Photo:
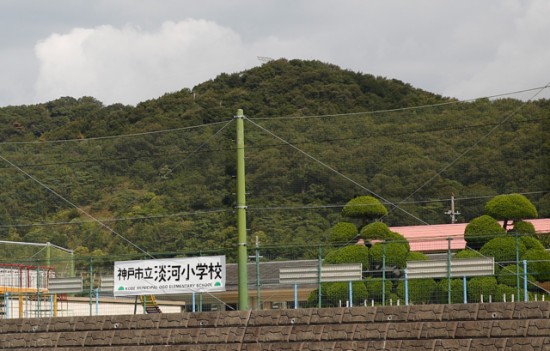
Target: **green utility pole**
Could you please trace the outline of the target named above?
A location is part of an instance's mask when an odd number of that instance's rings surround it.
[[[451,282],[451,241],[452,239],[453,238],[449,237],[447,238],[448,242],[447,261],[447,281],[448,287],[447,285],[448,291],[447,295],[448,300],[448,304],[452,303]]]
[[[46,245],[46,266],[49,267],[51,266],[51,246],[50,242],[47,242]]]
[[[242,109],[238,109],[235,117],[237,128],[236,148],[237,148],[237,208],[238,230],[238,294],[239,310],[248,310],[248,283],[247,262],[248,258],[247,249],[246,214],[245,181],[245,168],[244,145],[244,117]]]
[[[261,293],[260,272],[260,266],[259,239],[257,235],[256,238],[256,248],[255,252],[256,268],[256,272],[257,292],[257,309],[259,310],[263,309],[261,307]]]

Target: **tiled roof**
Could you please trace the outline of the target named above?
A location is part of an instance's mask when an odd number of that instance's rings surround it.
[[[412,226],[390,227],[391,230],[399,233],[405,237],[410,243],[411,251],[433,252],[448,250],[448,238],[452,238],[451,245],[451,250],[459,250],[465,248],[464,233],[467,223],[459,223],[455,224],[448,224],[430,225]],[[525,220],[533,224],[537,233],[550,233],[550,218],[539,219]]]

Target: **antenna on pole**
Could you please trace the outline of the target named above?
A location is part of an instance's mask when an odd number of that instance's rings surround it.
[[[451,223],[454,224],[456,223],[456,216],[460,215],[460,212],[456,211],[455,212],[454,194],[452,194],[451,197],[451,210],[445,212],[445,214],[450,215],[451,219]]]
[[[257,56],[258,60],[264,63],[266,63],[270,61],[273,61],[274,59],[270,57],[262,56]]]

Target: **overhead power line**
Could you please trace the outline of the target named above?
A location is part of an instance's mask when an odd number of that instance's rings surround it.
[[[450,131],[460,131],[472,129],[478,129],[497,125],[501,122],[496,123],[490,123],[476,124],[464,126],[451,127],[431,128],[423,130],[410,130],[395,132],[385,132],[376,133],[368,132],[355,137],[320,139],[311,141],[297,142],[293,142],[293,145],[305,145],[312,144],[329,143],[341,141],[358,140],[377,137],[399,136],[415,134],[430,133]],[[83,163],[94,163],[131,160],[143,160],[152,158],[157,159],[161,156],[168,156],[164,153],[153,153],[155,154],[142,155],[129,157],[125,156],[115,157],[92,158],[73,160],[66,160],[57,162],[39,163],[31,163],[19,164],[20,167],[27,168],[74,164]],[[221,148],[206,150],[202,150],[203,145],[193,151],[181,151],[179,155],[187,155],[186,158],[190,157],[192,154],[205,153],[210,153],[232,151],[236,148],[232,146]],[[287,143],[279,143],[261,144],[250,146],[246,146],[246,150],[274,147],[287,146]],[[550,119],[550,117],[530,119],[513,122],[520,124],[536,122],[542,121]],[[169,155],[170,156],[178,155],[177,152]],[[0,166],[0,169],[13,167],[4,167]],[[222,131],[221,130],[215,133],[217,134]]]
[[[245,117],[248,121],[265,132],[271,135],[275,138],[285,143],[300,153],[311,159],[326,168],[335,173],[359,187],[364,190],[380,199],[389,203],[398,208],[403,212],[423,223],[428,224],[413,214],[405,210],[394,204],[380,195],[360,184],[354,180],[347,176],[325,163],[299,148],[283,139],[272,132],[254,122],[254,121],[249,120]]]
[[[226,121],[222,121],[220,122],[216,122],[192,126],[168,129],[159,130],[155,131],[144,132],[125,134],[114,135],[110,136],[104,136],[84,138],[65,139],[53,140],[39,140],[29,141],[7,142],[1,142],[0,145],[6,145],[29,144],[36,144],[40,145],[45,144],[59,143],[76,142],[80,142],[100,140],[104,140],[121,138],[125,138],[148,135],[168,133],[180,131],[206,127],[213,126],[226,123]]]
[[[23,174],[38,184],[57,197],[94,221],[129,244],[145,254],[153,258],[148,252],[119,233],[102,222],[86,211],[79,207],[75,204],[48,186],[7,159],[0,154],[0,159],[9,164]]]
[[[512,111],[501,120],[501,122],[497,124],[481,137],[477,139],[474,143],[441,169],[434,175],[427,180],[414,191],[402,200],[406,201],[436,178],[438,177],[445,171],[455,164],[459,160],[463,157],[470,152],[495,131],[501,126],[507,122],[516,114],[525,107],[528,103],[536,98],[542,91],[550,86],[550,81],[543,87],[539,88],[537,92],[528,100]],[[388,211],[388,214],[392,212],[393,208]],[[396,206],[395,208],[400,208]],[[401,202],[397,203],[400,204]]]
[[[488,96],[480,97],[464,100],[455,100],[439,103],[413,106],[390,109],[384,109],[369,111],[350,112],[346,113],[300,116],[295,115],[281,116],[261,117],[247,118],[250,120],[296,119],[315,118],[342,117],[350,116],[383,114],[393,112],[407,111],[445,106],[476,101],[482,99],[492,99],[507,96],[516,95],[522,93],[539,90],[543,90],[550,87],[547,85],[542,87],[538,87],[521,90]],[[104,136],[81,138],[50,140],[18,141],[12,141],[0,142],[0,145],[33,144],[66,143],[64,142],[77,142],[123,138],[166,133],[205,127],[226,123],[226,121],[208,123],[192,126],[158,130],[154,131]]]
[[[267,119],[271,120],[276,119],[299,119],[318,118],[341,117],[349,117],[361,115],[368,115],[381,114],[414,110],[438,107],[463,103],[471,102],[483,99],[493,99],[506,96],[516,95],[522,93],[539,90],[541,91],[550,87],[547,84],[546,86],[533,88],[488,96],[462,100],[454,100],[445,102],[415,106],[376,110],[372,111],[364,111],[344,113],[334,114],[312,115],[303,116],[293,115],[284,116],[258,117],[250,118],[248,119],[263,120]]]

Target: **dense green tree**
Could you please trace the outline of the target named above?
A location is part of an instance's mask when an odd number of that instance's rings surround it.
[[[476,250],[478,250],[489,241],[494,238],[505,234],[506,232],[499,224],[496,219],[488,215],[483,215],[476,218],[469,222],[465,229],[464,238],[469,248]]]
[[[329,240],[334,243],[347,243],[353,240],[357,236],[358,232],[357,227],[353,223],[345,222],[339,222],[334,225],[330,230]]]
[[[518,221],[518,220],[535,218],[538,216],[536,208],[524,195],[518,194],[509,194],[505,195],[499,195],[490,200],[486,205],[485,210],[486,214],[498,220],[503,220],[503,228],[507,230],[508,221]]]
[[[323,306],[346,306],[348,300],[349,302],[349,283],[345,282],[335,282],[333,283],[327,283],[323,284],[323,288],[325,292]],[[367,298],[367,290],[365,284],[362,282],[352,282],[352,288],[353,306],[362,305]]]
[[[464,284],[463,279],[451,279],[451,303],[464,303]],[[435,292],[434,292],[436,300],[440,303],[448,303],[449,298],[448,293],[449,289],[449,285],[448,280],[445,278],[440,280],[437,284],[437,288]]]
[[[532,223],[524,221],[515,221],[513,227],[512,232],[517,233],[521,235],[534,235],[536,232],[534,227]]]
[[[385,254],[385,260],[386,268],[393,267],[400,268],[404,268],[406,265],[407,256],[409,251],[407,248],[407,246],[401,243],[395,243],[390,242],[386,243],[375,243],[370,250],[371,264],[372,267],[378,267],[380,270],[383,264],[383,258]]]
[[[525,244],[521,240],[517,240],[515,237],[509,236],[505,236],[492,239],[483,246],[480,250],[481,254],[487,257],[494,257],[495,262],[505,262],[516,261],[516,252],[518,252],[520,259],[527,250]]]
[[[549,213],[549,194],[536,192],[547,187],[548,141],[546,124],[549,108],[548,100],[525,102],[513,99],[483,100],[460,102],[418,89],[400,81],[342,69],[324,62],[280,59],[242,72],[224,73],[204,83],[131,106],[116,104],[106,106],[92,97],[64,97],[37,105],[0,107],[0,154],[75,206],[103,222],[104,227],[76,209],[76,216],[66,215],[75,208],[5,161],[0,167],[0,240],[6,240],[14,227],[18,237],[60,243],[74,249],[80,246],[110,254],[130,254],[141,251],[121,239],[126,237],[148,250],[203,252],[205,247],[228,251],[227,258],[233,260],[233,232],[235,225],[235,131],[232,117],[239,107],[245,110],[248,225],[252,232],[264,232],[269,239],[266,259],[313,258],[329,239],[331,226],[348,218],[363,222],[382,217],[389,226],[446,223],[445,203],[430,200],[447,198],[450,193],[462,194],[457,198],[461,221],[468,222],[483,212],[484,197],[513,192],[526,193],[541,217]],[[384,209],[371,218],[344,217],[340,208],[367,188],[384,197]],[[512,115],[506,128],[489,129],[500,123],[502,115],[521,106],[524,113]],[[464,154],[449,167],[448,157]],[[376,238],[396,240],[391,234]],[[384,110],[381,115],[366,112]]]
[[[368,296],[369,300],[373,300],[377,303],[381,303],[382,301],[383,286],[385,286],[386,299],[389,299],[389,296],[392,291],[393,285],[391,281],[387,279],[383,285],[383,279],[377,278],[368,277],[365,281],[366,289],[367,287]]]
[[[415,251],[410,251],[407,255],[406,259],[407,263],[409,261],[425,261],[429,259],[427,255],[421,252]]]
[[[384,205],[377,199],[371,196],[360,196],[351,200],[346,204],[342,210],[342,214],[344,217],[355,218],[359,219],[361,222],[361,227],[365,225],[369,220],[374,220],[386,215],[388,212]]]
[[[330,252],[325,258],[324,263],[331,264],[354,263],[362,263],[363,269],[367,269],[369,266],[369,249],[362,245],[348,245],[337,250]]]
[[[527,260],[527,272],[531,275],[538,281],[544,282],[545,281],[550,281],[550,254],[547,250],[531,249],[525,252],[521,257],[522,260]]]
[[[512,301],[512,295],[514,296],[514,300],[518,301],[517,294],[517,288],[509,285],[503,284],[498,284],[496,287],[495,292],[495,296],[493,299],[494,302],[508,302]],[[522,293],[522,290],[520,290],[520,293]],[[521,300],[521,296],[520,299],[518,300]]]
[[[435,280],[430,278],[424,279],[411,279],[408,281],[409,297],[409,303],[418,304],[425,304],[433,302],[433,295],[436,290],[437,284]],[[405,299],[405,285],[403,280],[400,280],[398,283],[396,288],[397,294],[401,299]]]
[[[524,272],[523,268],[513,264],[511,265],[507,265],[503,267],[500,271],[498,275],[497,280],[499,284],[504,284],[513,287],[517,287],[517,283],[518,271],[519,273],[519,282],[521,289],[523,289],[524,283]],[[535,282],[535,278],[530,274],[527,275],[528,286],[533,289],[533,283]]]
[[[496,293],[497,281],[495,277],[489,276],[491,277],[475,277],[470,279],[467,284],[468,296],[468,302],[481,302],[482,296],[484,303],[495,297]]]
[[[463,259],[474,258],[483,257],[483,256],[479,251],[470,249],[468,249],[470,248],[459,251],[452,256],[453,259]]]

